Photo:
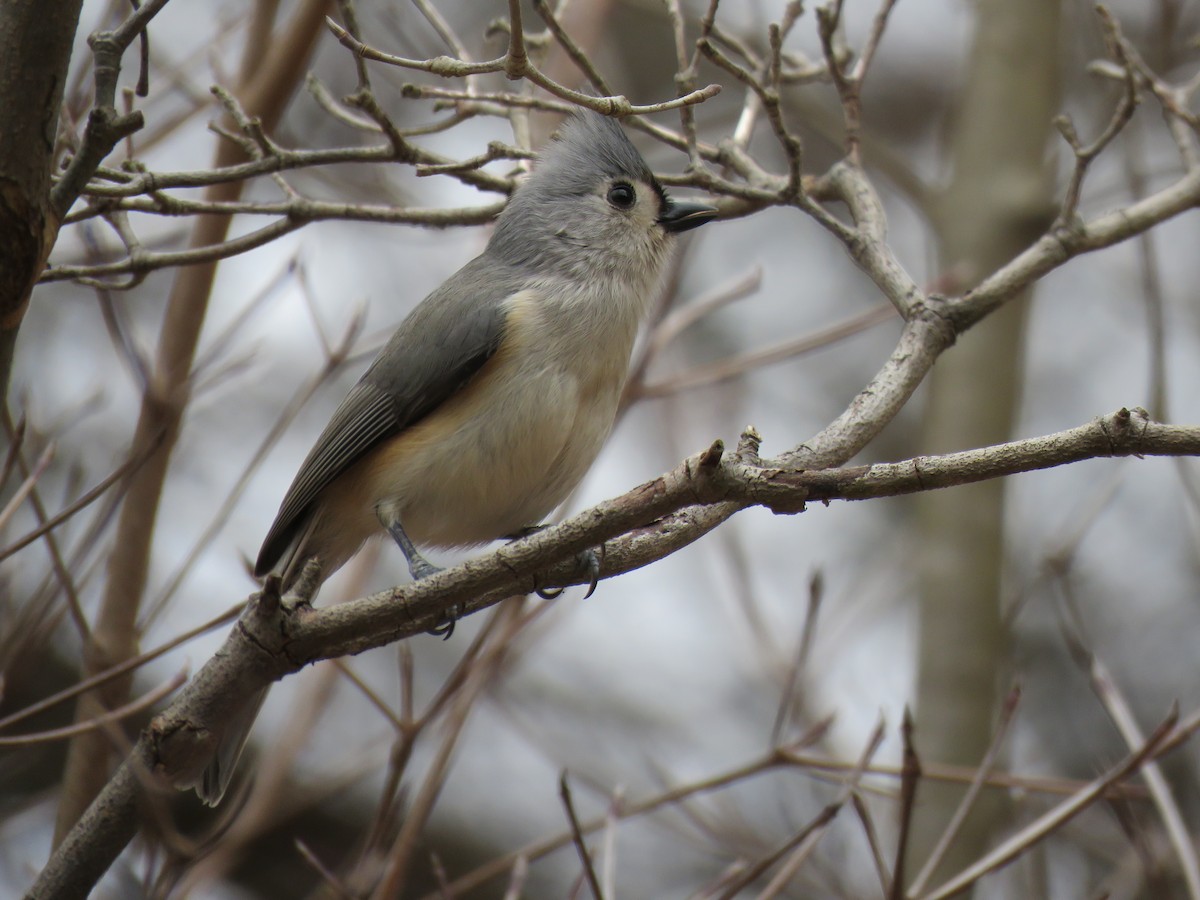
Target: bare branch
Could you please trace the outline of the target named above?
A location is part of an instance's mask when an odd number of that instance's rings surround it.
[[[955,896],[990,872],[1010,862],[1053,830],[1080,813],[1100,797],[1105,788],[1123,779],[1161,751],[1166,740],[1172,733],[1178,718],[1177,712],[1172,711],[1145,742],[1120,763],[1103,776],[1092,782],[1088,787],[1044,814],[993,849],[976,863],[930,893],[921,896],[921,900],[943,900]],[[1199,719],[1192,727],[1200,727]]]
[[[128,289],[138,284],[152,271],[211,262],[229,258],[261,247],[314,221],[336,219],[413,224],[434,227],[445,227],[469,224],[487,224],[503,207],[503,202],[472,208],[456,209],[375,207],[366,205],[330,203],[301,199],[275,204],[259,204],[234,201],[188,201],[171,199],[160,205],[160,211],[172,210],[174,215],[251,213],[286,216],[276,222],[237,238],[180,251],[142,251],[117,262],[85,265],[58,265],[47,270],[42,280],[46,282],[72,280],[109,289]],[[143,206],[143,201],[124,201],[127,209],[138,210]],[[131,280],[119,283],[105,280],[120,275],[133,275]]]
[[[146,194],[151,195],[173,188],[190,188],[239,183],[255,177],[292,170],[344,163],[371,163],[408,162],[426,165],[439,165],[454,162],[448,158],[426,151],[404,142],[404,149],[399,152],[392,146],[338,148],[327,150],[289,150],[276,146],[272,154],[263,158],[199,171],[175,172],[130,172],[115,170],[100,170],[105,181],[92,182],[84,193],[93,198],[128,198]],[[514,188],[511,180],[480,172],[464,173],[460,180],[482,190],[508,194]],[[403,137],[414,132],[397,132]],[[69,217],[68,222],[77,220]]]
[[[0,748],[28,746],[72,738],[78,735],[103,728],[126,719],[154,706],[181,687],[187,680],[187,674],[184,670],[136,700],[91,719],[48,731],[14,736],[0,736]]]
[[[515,22],[510,30],[510,48],[504,57],[484,62],[468,62],[443,56],[425,60],[409,59],[388,54],[367,46],[331,19],[327,19],[327,25],[341,43],[358,56],[398,67],[428,72],[443,77],[462,77],[470,75],[502,72],[511,79],[525,78],[555,96],[576,106],[584,107],[606,115],[622,117],[655,113],[697,104],[720,93],[720,85],[712,84],[679,98],[641,106],[632,104],[622,95],[599,97],[574,91],[552,80],[533,64],[524,50],[523,34]]]
[[[166,4],[167,0],[145,0],[116,31],[96,33],[88,39],[95,58],[95,104],[89,116],[82,142],[66,170],[51,191],[51,203],[59,219],[63,218],[101,163],[119,142],[143,127],[145,119],[138,109],[123,115],[115,107],[117,82],[124,52],[136,37],[144,32],[150,21]]]
[[[1103,6],[1097,6],[1097,12],[1104,28],[1105,40],[1110,54],[1123,74],[1123,89],[1120,101],[1104,129],[1091,144],[1084,146],[1078,137],[1074,124],[1069,116],[1063,115],[1056,119],[1056,124],[1075,155],[1075,163],[1055,229],[1068,228],[1077,215],[1083,183],[1090,165],[1111,143],[1132,119],[1139,100],[1136,72],[1127,54],[1115,21]]]
[[[959,328],[968,328],[1037,280],[1076,256],[1120,243],[1188,210],[1200,202],[1200,168],[1188,172],[1174,183],[1121,209],[1100,215],[1088,221],[1076,222],[1049,232],[1012,260],[983,280],[978,286],[961,297],[948,302],[947,312]]]
[[[4,529],[17,511],[25,502],[52,460],[57,447],[54,442],[49,442],[21,483],[8,500],[4,507],[0,509],[0,532]],[[30,543],[50,528],[37,529],[38,533],[28,541]]]
[[[1200,863],[1185,820],[1161,767],[1155,762],[1149,762],[1143,767],[1142,774],[1162,821],[1172,849],[1177,857],[1190,900],[1200,900]],[[1132,753],[1147,742],[1133,710],[1119,688],[1108,668],[1077,636],[1072,636],[1080,660],[1085,666],[1093,689]]]
[[[913,740],[914,724],[910,708],[905,705],[901,729],[903,747],[902,765],[900,771],[901,784],[899,817],[900,821],[895,860],[892,870],[889,900],[904,900],[905,872],[914,814],[917,788],[923,774],[921,762],[916,752]]]
[[[571,60],[597,90],[605,95],[612,95],[613,91],[606,80],[583,50],[567,33],[546,0],[533,0],[533,7],[546,24],[555,40]],[[459,57],[466,56],[460,51]]]
[[[1003,741],[1013,720],[1021,695],[1020,688],[1014,687],[1008,693],[1001,708],[999,723],[994,731],[987,753],[977,769],[977,774],[964,794],[957,808],[917,876],[908,887],[906,893],[912,896],[919,896],[945,856],[967,817],[988,776],[993,769],[1003,745]]]
[[[797,357],[854,335],[881,323],[896,319],[895,312],[890,306],[880,305],[835,325],[763,348],[749,351],[691,369],[657,382],[637,387],[634,392],[638,398],[662,397],[713,384],[742,375],[750,371]]]
[[[559,783],[559,793],[568,818],[572,840],[580,859],[586,879],[594,900],[604,900],[605,895],[600,885],[591,856],[582,833],[579,820],[575,810],[567,772],[563,770],[560,774]]]
[[[144,458],[144,454],[142,458],[128,460],[60,512],[42,522],[37,528],[0,550],[0,561],[7,559],[27,546],[55,529],[92,503],[106,492],[112,486],[128,476]]]
[[[197,627],[175,637],[154,649],[143,653],[86,679],[73,686],[0,719],[0,729],[7,728],[115,679],[125,676],[139,668],[203,634],[225,625],[237,617],[243,609],[243,603],[238,605]]]

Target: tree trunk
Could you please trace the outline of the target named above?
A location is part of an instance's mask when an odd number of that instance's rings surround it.
[[[0,115],[3,150],[0,154],[0,247],[4,247],[4,265],[0,267],[0,403],[6,403],[18,331],[33,288],[57,235],[59,223],[50,206],[49,188],[56,134],[73,43],[83,0],[62,0],[52,3],[41,0],[6,0],[0,18]]]
[[[951,138],[952,179],[936,209],[941,269],[957,291],[970,286],[1036,239],[1051,221],[1052,169],[1046,164],[1060,97],[1060,4],[1043,0],[980,0],[965,92]],[[1001,617],[1005,481],[994,481],[922,495],[917,502],[919,525],[920,654],[918,666],[917,747],[925,759],[976,766],[989,746],[996,716],[1008,643]],[[1029,297],[1012,302],[962,337],[932,370],[921,451],[931,454],[1010,440],[1021,394],[1024,331]],[[962,796],[961,788],[922,784],[911,849],[916,868],[925,860]],[[983,795],[940,869],[947,875],[979,857],[1004,809],[998,795]]]

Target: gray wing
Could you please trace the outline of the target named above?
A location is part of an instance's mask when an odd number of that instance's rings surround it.
[[[255,565],[255,574],[260,577],[271,571],[305,523],[309,512],[322,490],[373,447],[415,424],[464,386],[495,353],[503,338],[504,301],[517,287],[515,275],[492,262],[490,278],[481,276],[481,257],[468,264],[419,305],[405,320],[337,410],[301,466],[264,541]]]

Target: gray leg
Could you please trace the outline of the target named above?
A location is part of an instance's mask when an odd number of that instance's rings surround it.
[[[386,529],[405,556],[410,572],[414,580],[420,580],[443,570],[432,564],[421,555],[397,519],[384,522]],[[458,608],[453,608],[447,612],[447,620],[431,629],[428,633],[444,637],[447,641],[453,633],[458,616]]]
[[[405,556],[411,574],[414,580],[419,580],[442,571],[442,569],[428,562],[419,552],[404,530],[399,521],[395,521],[385,524],[386,529]]]

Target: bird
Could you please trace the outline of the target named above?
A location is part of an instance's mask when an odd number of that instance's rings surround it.
[[[255,576],[279,575],[284,593],[293,587],[307,564],[317,562],[319,586],[375,535],[389,534],[402,551],[414,580],[439,571],[416,547],[467,547],[529,532],[560,504],[579,483],[599,453],[613,426],[637,334],[660,290],[678,235],[717,218],[716,207],[671,199],[616,119],[581,109],[568,117],[498,216],[484,251],[456,272],[411,311],[337,409],[298,470],[265,537],[254,568]],[[203,802],[215,806],[224,794],[260,703],[260,695],[228,725],[214,758],[195,787]]]

